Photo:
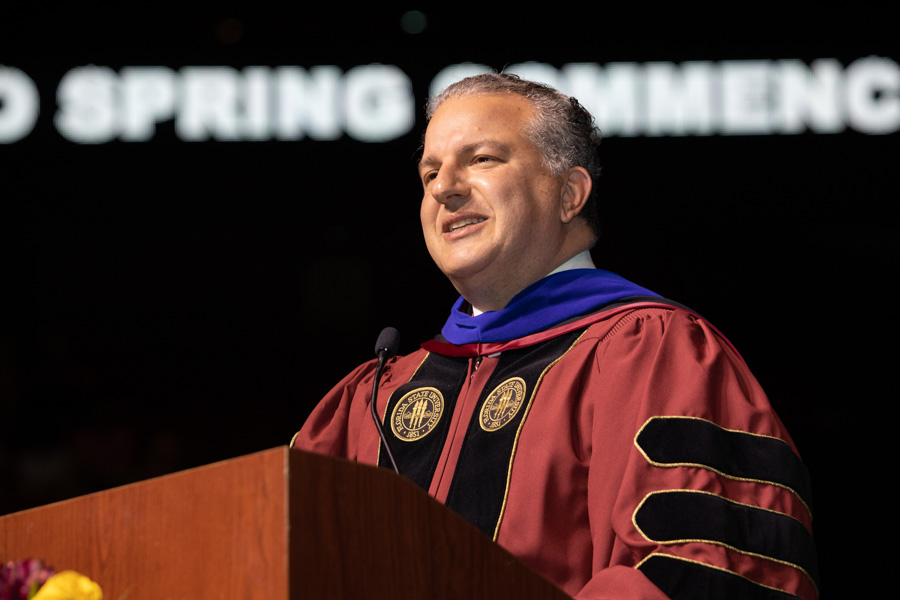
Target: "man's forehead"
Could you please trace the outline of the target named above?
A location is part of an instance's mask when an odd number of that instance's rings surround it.
[[[444,125],[448,121],[459,122],[463,121],[469,124],[489,124],[498,121],[522,124],[530,119],[536,113],[536,109],[531,101],[519,95],[506,93],[493,93],[487,94],[469,95],[449,98],[437,107],[426,129],[426,140],[428,132],[437,124]]]
[[[500,150],[509,150],[511,142],[517,138],[528,138],[527,129],[535,110],[531,102],[521,96],[510,94],[484,94],[449,98],[438,107],[426,129],[423,146],[423,156],[419,162],[419,166],[433,163],[436,159],[431,150],[437,147],[440,152],[446,145],[459,152],[471,151],[476,148],[490,146]]]

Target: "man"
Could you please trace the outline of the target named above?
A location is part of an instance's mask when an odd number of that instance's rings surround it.
[[[580,598],[816,597],[816,562],[810,532],[809,481],[790,438],[740,356],[716,330],[697,315],[592,264],[588,251],[597,238],[595,179],[599,170],[595,149],[600,137],[589,114],[575,101],[547,87],[498,73],[458,81],[430,103],[420,173],[424,189],[420,215],[429,254],[461,294],[439,338],[407,356],[393,359],[385,369],[376,404],[400,471],[570,594]],[[294,440],[295,447],[389,466],[368,412],[375,361],[353,371],[319,405]]]

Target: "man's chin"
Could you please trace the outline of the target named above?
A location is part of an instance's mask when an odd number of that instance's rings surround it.
[[[491,283],[491,278],[488,270],[482,265],[475,263],[467,264],[453,264],[440,268],[445,275],[459,290],[459,286],[485,285]]]

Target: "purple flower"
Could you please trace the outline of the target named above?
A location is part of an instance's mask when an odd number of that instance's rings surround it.
[[[10,561],[0,567],[0,600],[27,600],[29,595],[41,587],[54,573],[52,568],[43,566],[38,559],[27,559],[20,561]]]

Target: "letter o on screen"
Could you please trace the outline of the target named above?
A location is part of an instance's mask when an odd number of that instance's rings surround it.
[[[31,132],[37,120],[40,107],[39,95],[36,85],[25,73],[15,68],[0,66],[0,143],[13,143],[23,138]]]

